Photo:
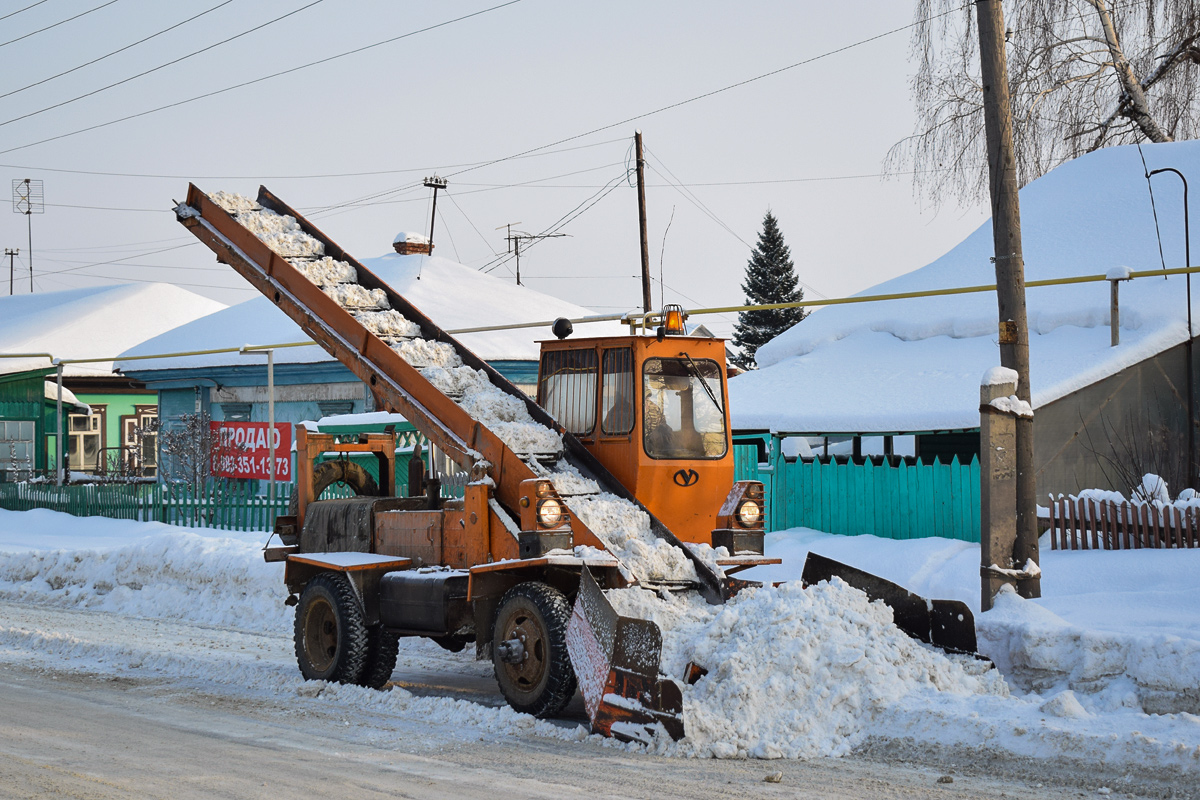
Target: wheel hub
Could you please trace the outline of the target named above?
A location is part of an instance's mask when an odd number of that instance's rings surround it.
[[[304,646],[307,659],[313,667],[321,673],[331,667],[337,650],[338,638],[337,620],[333,607],[323,598],[319,598],[310,605],[304,629],[305,635]]]
[[[526,692],[533,692],[537,690],[547,669],[547,635],[540,622],[532,615],[520,614],[512,618],[504,639],[500,644],[499,654],[505,670],[513,684],[520,690]]]

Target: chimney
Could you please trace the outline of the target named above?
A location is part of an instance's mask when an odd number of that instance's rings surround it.
[[[410,232],[401,232],[394,238],[393,247],[397,253],[403,255],[420,254],[431,255],[432,247],[428,237],[422,234]]]

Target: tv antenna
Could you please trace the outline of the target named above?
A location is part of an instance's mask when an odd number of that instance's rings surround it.
[[[516,274],[516,285],[522,285],[520,273],[520,261],[521,243],[526,242],[530,243],[550,238],[559,238],[568,236],[568,234],[557,233],[547,234],[531,234],[512,230],[512,226],[521,224],[519,221],[497,227],[496,230],[507,229],[506,241],[509,243],[508,252],[515,254]]]
[[[29,248],[30,292],[34,292],[33,274],[32,239],[31,218],[32,214],[44,214],[44,196],[42,179],[14,179],[12,183],[13,191],[12,209],[14,213],[26,214],[27,218]],[[10,273],[11,271],[11,255],[10,257]]]

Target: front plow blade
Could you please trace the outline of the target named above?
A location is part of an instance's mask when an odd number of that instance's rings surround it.
[[[975,626],[972,613],[964,602],[948,600],[928,600],[910,592],[902,587],[877,576],[815,553],[809,553],[802,574],[802,583],[809,586],[838,576],[849,585],[862,591],[872,600],[881,600],[893,609],[895,625],[912,637],[950,652],[978,655]]]
[[[675,740],[683,738],[682,690],[674,680],[659,680],[662,639],[660,629],[652,621],[619,616],[604,596],[588,569],[583,567],[579,591],[567,629],[567,648],[594,732],[624,740],[633,740],[649,743],[660,726]]]

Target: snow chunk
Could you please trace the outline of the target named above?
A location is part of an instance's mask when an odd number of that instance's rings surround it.
[[[255,201],[237,193],[228,193],[221,190],[209,195],[209,199],[230,214],[239,214],[245,212],[259,211],[263,208]]]
[[[994,366],[986,371],[981,380],[981,386],[987,386],[1000,385],[1011,383],[1017,385],[1019,381],[1019,375],[1015,370],[1001,366]]]
[[[1072,690],[1064,690],[1040,706],[1042,712],[1055,717],[1083,719],[1092,716],[1082,706]]]
[[[1107,280],[1131,280],[1133,270],[1127,266],[1117,266],[1108,270],[1105,276]]]
[[[412,339],[393,344],[391,348],[414,367],[420,367],[431,366],[445,368],[462,364],[452,344],[439,342],[433,342],[422,339]]]
[[[315,284],[322,287],[329,286],[340,283],[357,283],[357,273],[354,267],[346,262],[338,261],[328,256],[309,262],[301,262],[295,266],[311,281]]]
[[[610,493],[602,493],[594,495],[576,496],[567,505],[591,531],[603,542],[611,553],[640,581],[698,581],[695,566],[682,550],[655,536],[651,530],[649,515],[630,502]]]
[[[399,312],[393,309],[379,311],[362,311],[353,313],[354,318],[369,331],[380,337],[415,337],[420,335],[421,331],[419,325],[402,316]]]
[[[348,309],[389,309],[389,304],[385,292],[381,289],[368,290],[357,284],[338,283],[333,285],[323,287],[322,291],[340,305]]]
[[[1033,410],[1029,403],[1020,399],[1015,394],[1007,397],[1001,397],[993,399],[989,404],[991,406],[1002,412],[1018,416],[1032,418],[1034,415]]]

